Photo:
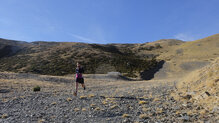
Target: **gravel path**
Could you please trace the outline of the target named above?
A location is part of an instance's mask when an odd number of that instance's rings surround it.
[[[6,123],[29,122],[50,122],[65,123],[72,122],[76,123],[81,122],[127,122],[170,122],[168,123],[177,122],[202,122],[207,121],[212,122],[216,122],[216,114],[209,112],[200,112],[203,108],[192,104],[189,100],[183,103],[175,101],[170,95],[173,90],[171,82],[135,81],[112,81],[104,82],[103,80],[87,82],[87,89],[85,90],[80,89],[77,97],[73,96],[72,83],[65,83],[60,85],[47,87],[38,92],[33,92],[28,85],[17,91],[16,88],[7,86],[1,83],[0,87],[8,89],[10,91],[1,93],[0,106],[0,122]]]

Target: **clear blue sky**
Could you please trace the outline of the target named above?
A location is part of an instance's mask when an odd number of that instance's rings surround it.
[[[194,40],[206,37],[214,34],[219,33],[219,0],[0,0],[0,38],[28,41],[69,41],[76,42],[99,43],[141,43],[153,41],[161,39],[168,39],[172,38],[184,40]]]

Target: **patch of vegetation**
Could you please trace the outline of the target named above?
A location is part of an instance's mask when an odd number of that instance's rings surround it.
[[[128,114],[127,114],[123,114],[122,117],[124,118],[128,118],[132,116]]]
[[[4,114],[0,117],[3,119],[8,118],[8,114]]]
[[[157,42],[154,46],[152,45],[144,47],[141,47],[137,50],[139,51],[143,50],[152,51],[153,50],[162,48],[162,46],[158,43]]]
[[[139,117],[141,119],[146,119],[150,117],[146,114],[140,114]]]
[[[40,89],[40,86],[35,86],[33,89],[34,92],[40,91],[41,87]]]

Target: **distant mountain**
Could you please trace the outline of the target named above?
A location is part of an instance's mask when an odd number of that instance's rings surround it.
[[[86,73],[105,73],[113,71],[118,71],[126,74],[127,76],[136,77],[141,71],[153,69],[158,63],[151,54],[146,57],[139,56],[134,49],[138,44],[105,44],[107,45],[99,44],[74,43],[66,42],[41,42],[43,41],[33,42],[29,43],[3,39],[0,39],[0,71],[26,72],[36,73],[39,74],[60,75],[71,74],[75,72],[75,68],[76,62],[80,62],[86,70]]]
[[[47,42],[39,41],[30,43],[3,39],[0,39],[0,71],[27,72],[52,75],[63,75],[75,73],[75,66],[76,62],[80,62],[86,70],[86,73],[106,73],[112,71],[118,71],[127,76],[145,78],[142,76],[148,76],[162,78],[173,77],[179,75],[183,75],[194,70],[202,67],[208,64],[208,60],[218,57],[219,53],[219,34],[217,34],[206,38],[194,41],[186,42],[174,39],[164,39],[148,43],[130,44],[92,44],[72,42]]]

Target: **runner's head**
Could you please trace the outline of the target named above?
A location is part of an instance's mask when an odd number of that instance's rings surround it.
[[[78,61],[77,63],[77,67],[80,67],[80,63]]]

